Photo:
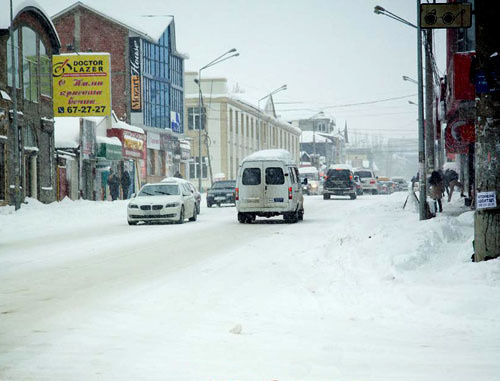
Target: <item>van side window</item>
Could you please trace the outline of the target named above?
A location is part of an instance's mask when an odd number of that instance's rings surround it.
[[[261,184],[261,172],[260,168],[245,168],[242,175],[242,184],[245,185],[257,185]]]
[[[292,183],[294,184],[298,182],[297,181],[295,174],[293,170],[293,168],[289,168],[289,174],[291,182]]]
[[[298,169],[297,167],[293,167],[293,171],[295,175],[297,182],[300,182],[300,178]]]
[[[265,172],[266,178],[266,184],[271,185],[280,185],[285,183],[284,174],[282,168],[278,167],[268,167]]]

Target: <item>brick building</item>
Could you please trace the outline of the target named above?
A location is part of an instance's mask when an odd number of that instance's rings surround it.
[[[9,29],[10,25],[9,4],[6,0],[1,0],[0,27],[0,205],[10,204],[18,206],[27,197],[35,198],[46,203],[54,201],[56,193],[56,183],[54,156],[54,130],[51,73],[51,56],[59,52],[60,42],[55,29],[49,17],[35,2],[25,1],[15,6],[13,10],[14,19],[13,23],[14,29],[12,37]],[[14,117],[14,98],[16,98],[16,117]],[[14,78],[17,91],[14,96],[13,90]],[[12,57],[12,48],[14,48],[14,61]]]
[[[112,108],[119,119],[133,126],[143,129],[147,136],[146,177],[147,182],[157,181],[163,177],[172,175],[180,168],[180,145],[184,132],[183,102],[184,96],[183,84],[184,56],[177,52],[175,41],[175,27],[173,18],[164,18],[161,24],[144,18],[141,23],[133,23],[110,16],[81,2],[77,2],[53,16],[53,21],[61,39],[62,52],[107,52],[111,54]],[[132,161],[138,158],[127,156],[124,150],[124,161]]]

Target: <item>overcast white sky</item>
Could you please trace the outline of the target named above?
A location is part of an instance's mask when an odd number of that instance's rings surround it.
[[[212,1],[192,0],[175,1],[169,0],[87,0],[88,5],[115,16],[123,17],[142,14],[175,15],[178,50],[189,55],[185,71],[196,70],[231,48],[238,48],[240,56],[205,70],[203,76],[226,76],[231,83],[237,83],[245,92],[242,97],[256,105],[258,99],[284,84],[289,88],[275,96],[279,114],[286,119],[307,118],[322,110],[337,119],[337,125],[343,128],[346,119],[350,131],[360,131],[375,135],[417,138],[417,107],[408,103],[408,99],[417,102],[417,96],[392,101],[353,107],[330,107],[340,105],[404,96],[417,93],[417,85],[402,80],[403,74],[417,79],[416,58],[416,30],[384,16],[373,14],[374,5],[379,5],[416,24],[416,0],[278,0],[216,0]],[[435,35],[436,57],[441,73],[445,68],[445,33],[439,30]],[[75,2],[70,0],[37,0],[50,16]],[[150,18],[144,18],[144,22],[153,22]],[[283,104],[279,102],[295,102]]]

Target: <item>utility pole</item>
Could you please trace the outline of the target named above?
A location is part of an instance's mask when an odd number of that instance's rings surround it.
[[[480,261],[500,256],[500,148],[500,95],[499,91],[500,65],[500,41],[498,37],[500,33],[500,26],[496,13],[491,11],[491,2],[487,0],[475,0],[476,31],[476,75],[480,73],[484,75],[487,87],[476,95],[477,101],[476,141],[475,146],[475,187],[476,203],[474,241],[475,250],[474,261]],[[485,192],[493,192],[493,206],[482,209],[478,197]],[[496,78],[493,77],[492,73],[496,73]]]
[[[427,166],[426,171],[429,175],[435,168],[434,132],[433,113],[434,109],[433,105],[434,97],[433,72],[432,57],[432,30],[428,29],[425,32],[425,114],[425,132],[426,150]]]
[[[15,33],[13,17],[13,7],[12,0],[10,0],[10,30],[12,69],[12,122],[10,125],[10,133],[11,137],[10,142],[9,157],[10,155],[9,161],[12,165],[9,175],[10,188],[9,203],[14,205],[16,210],[20,209],[21,198],[20,189],[20,172],[21,164],[20,147],[21,143],[19,134],[18,125],[17,96],[17,77],[18,71],[17,62],[18,47],[16,45]]]

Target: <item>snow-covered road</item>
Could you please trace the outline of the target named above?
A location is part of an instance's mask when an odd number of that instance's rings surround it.
[[[283,224],[281,219],[261,220],[251,225],[237,223],[235,207],[204,209],[197,222],[180,225],[127,226],[125,202],[67,201],[46,206],[33,202],[14,214],[0,207],[0,380],[28,380],[258,380],[494,380],[500,378],[500,260],[471,264],[472,212],[461,213],[460,200],[444,206],[446,213],[430,221],[418,222],[418,216],[409,209],[401,210],[406,194],[397,193],[390,196],[363,196],[355,200],[325,200],[316,196],[307,197],[305,220],[297,224]]]

